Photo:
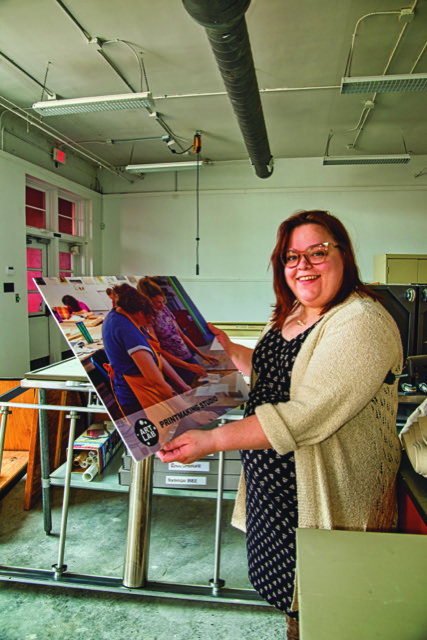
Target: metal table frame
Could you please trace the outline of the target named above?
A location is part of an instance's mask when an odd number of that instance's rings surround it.
[[[213,578],[208,581],[210,586],[148,581],[148,563],[150,542],[153,463],[152,456],[138,463],[132,462],[130,479],[128,524],[123,578],[68,573],[64,560],[72,465],[72,455],[76,424],[79,414],[105,411],[101,405],[90,405],[93,388],[90,383],[81,381],[74,384],[51,381],[47,384],[42,381],[24,379],[19,386],[0,397],[0,468],[8,415],[11,413],[10,408],[28,408],[37,409],[39,413],[39,423],[44,530],[48,536],[52,529],[50,502],[50,478],[48,440],[47,410],[66,411],[70,424],[59,541],[57,563],[53,565],[51,570],[43,570],[0,565],[0,580],[6,581],[131,594],[135,595],[248,605],[269,606],[253,589],[229,589],[220,577],[223,485],[224,471],[224,452],[219,455],[218,485],[216,495],[215,550]],[[84,392],[89,392],[89,402],[87,407],[63,406],[46,404],[46,388]],[[39,388],[39,404],[16,403],[12,401],[28,388]],[[222,423],[234,418],[225,416]],[[200,498],[205,493],[200,490]]]

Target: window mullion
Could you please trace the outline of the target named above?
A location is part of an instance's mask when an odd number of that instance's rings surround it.
[[[58,189],[50,189],[46,194],[46,204],[47,212],[48,226],[49,230],[54,232],[58,232]]]

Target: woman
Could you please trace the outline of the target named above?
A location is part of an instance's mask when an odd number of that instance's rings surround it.
[[[67,307],[68,310],[71,315],[80,315],[85,317],[90,315],[90,310],[88,306],[84,303],[78,300],[74,297],[70,295],[65,295],[62,299],[63,304]]]
[[[153,327],[160,344],[162,354],[174,368],[181,377],[190,385],[193,381],[195,376],[205,376],[206,372],[193,354],[197,354],[201,358],[210,364],[217,364],[217,358],[207,355],[198,349],[179,327],[173,314],[166,305],[165,295],[160,287],[149,277],[139,279],[137,287],[140,292],[151,300],[155,311]]]
[[[112,288],[107,288],[106,291],[107,296],[110,298],[112,305],[113,308],[117,306],[117,300],[118,296],[114,291]]]
[[[339,220],[325,211],[302,211],[281,224],[272,258],[276,302],[272,316],[254,351],[231,342],[223,332],[211,327],[239,369],[248,375],[251,369],[253,384],[244,419],[207,431],[190,431],[164,445],[160,457],[165,462],[176,461],[188,463],[217,451],[241,449],[244,477],[235,507],[233,524],[246,530],[250,580],[261,596],[287,614],[288,638],[298,638],[297,601],[295,590],[295,528],[366,530],[390,530],[395,522],[396,510],[395,481],[400,459],[400,449],[396,426],[397,392],[394,376],[401,371],[402,350],[399,332],[394,321],[369,289],[360,281],[350,238]]]
[[[110,375],[116,399],[125,416],[173,397],[176,393],[164,378],[163,372],[177,385],[181,393],[190,390],[189,386],[183,381],[157,351],[155,342],[147,329],[154,312],[151,302],[134,288],[127,284],[113,287],[113,294],[117,305],[109,312],[104,321],[102,332],[104,348],[111,366]]]

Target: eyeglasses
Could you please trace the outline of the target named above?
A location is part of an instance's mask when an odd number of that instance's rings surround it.
[[[329,242],[308,246],[304,251],[300,252],[293,249],[289,249],[286,254],[281,256],[281,260],[284,266],[288,268],[294,268],[298,266],[303,255],[310,265],[315,265],[323,263],[327,259],[329,251],[329,246],[339,248],[339,246]]]

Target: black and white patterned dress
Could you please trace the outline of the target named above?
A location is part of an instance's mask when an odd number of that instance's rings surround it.
[[[280,610],[292,615],[290,611],[293,596],[296,558],[295,531],[298,524],[298,502],[297,498],[295,464],[293,451],[281,456],[272,449],[241,451],[241,455],[246,485],[246,505],[247,549],[250,581],[260,596]],[[245,417],[255,414],[255,407],[268,403],[273,404],[289,401],[290,380],[294,361],[304,341],[313,327],[309,328],[289,342],[283,338],[280,331],[271,330],[260,340],[253,353],[252,365],[258,377],[246,404]]]

